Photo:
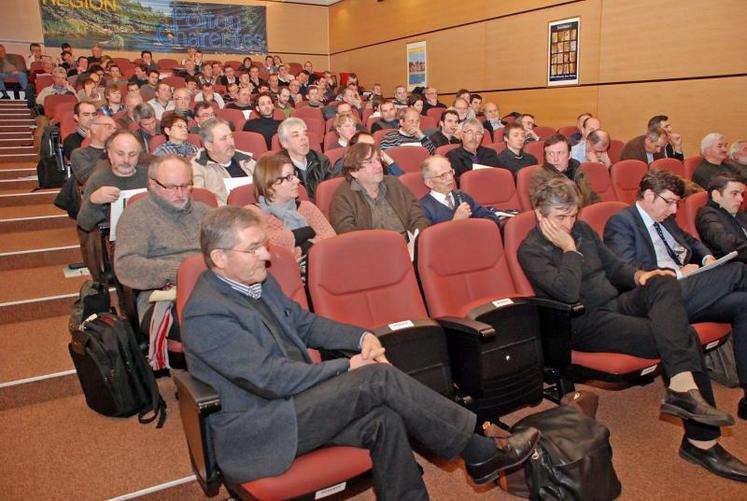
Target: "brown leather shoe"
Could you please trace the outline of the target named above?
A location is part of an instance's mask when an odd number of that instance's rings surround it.
[[[684,459],[691,462],[702,466],[706,469],[715,474],[726,478],[742,482],[747,482],[747,465],[732,455],[718,444],[708,449],[701,449],[694,446],[684,437],[678,454]]]
[[[465,463],[468,474],[471,476],[476,484],[483,484],[495,479],[499,476],[499,472],[511,467],[518,465],[528,459],[540,437],[540,431],[534,428],[529,428],[506,438],[495,438],[496,450],[494,455],[487,460],[477,463]]]
[[[698,389],[695,389],[684,392],[677,392],[667,388],[665,398],[661,406],[661,412],[673,415],[683,419],[687,419],[711,426],[718,426],[735,425],[734,419],[731,415],[712,406],[704,400]]]

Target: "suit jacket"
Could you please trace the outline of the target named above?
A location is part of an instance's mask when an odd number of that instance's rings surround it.
[[[456,209],[450,209],[445,205],[441,203],[428,193],[420,199],[420,204],[426,218],[433,224],[452,220]],[[491,210],[480,205],[470,196],[463,192],[459,192],[463,200],[469,205],[472,212],[472,218],[485,218],[497,221]]]
[[[733,216],[710,199],[706,205],[698,209],[696,220],[696,227],[704,244],[714,251],[714,255],[720,258],[732,251],[737,250],[740,261],[747,262],[747,236],[745,232],[747,228],[747,214],[741,211]]]
[[[458,147],[448,152],[446,155],[455,171],[457,180],[458,181],[463,173],[473,169],[473,155],[462,147]],[[477,151],[477,163],[483,165],[494,167],[500,167],[497,153],[494,149],[478,146]]]
[[[620,156],[621,160],[633,159],[642,161],[647,164],[649,164],[644,146],[645,134],[629,140],[625,145]],[[662,151],[653,154],[653,159],[656,160],[661,158],[665,158],[665,153]]]
[[[281,474],[288,469],[295,457],[297,449],[297,424],[293,396],[348,370],[349,362],[345,359],[336,359],[317,364],[307,360],[300,362],[289,359],[281,343],[275,338],[260,314],[249,304],[252,300],[237,292],[208,269],[199,279],[184,310],[182,333],[186,357],[190,372],[194,377],[214,387],[220,394],[222,409],[209,417],[209,424],[214,440],[214,450],[218,466],[229,481],[240,482]],[[306,347],[357,350],[363,329],[321,318],[303,309],[284,294],[272,276],[268,276],[263,286],[262,298],[277,319],[279,326],[289,341],[298,346],[307,358]]]
[[[658,268],[657,260],[654,246],[649,233],[634,203],[610,218],[605,226],[604,237],[604,242],[617,256],[640,269],[651,270]],[[661,224],[679,244],[688,251],[684,260],[685,264],[694,263],[700,265],[704,257],[711,254],[710,250],[699,241],[681,229],[677,224],[674,216],[670,216]]]

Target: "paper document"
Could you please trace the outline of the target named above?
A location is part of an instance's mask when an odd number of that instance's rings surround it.
[[[253,180],[252,176],[243,176],[241,177],[236,177],[224,178],[224,182],[226,189],[229,193],[234,189],[241,186],[252,184]]]
[[[710,264],[703,266],[694,271],[683,276],[678,277],[678,281],[701,273],[717,267],[733,259],[738,255],[737,251],[732,251],[719,259],[715,261]]]
[[[138,188],[140,189],[120,190],[120,196],[117,201],[111,203],[110,210],[110,233],[109,240],[113,243],[116,239],[116,228],[118,221],[127,205],[130,198],[139,193],[147,191],[146,188]]]

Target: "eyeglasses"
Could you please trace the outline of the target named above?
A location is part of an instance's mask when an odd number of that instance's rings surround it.
[[[116,127],[116,125],[108,123],[96,122],[95,122],[91,125],[98,126],[102,126],[107,128],[108,129],[115,129]]]
[[[172,124],[171,128],[173,128],[188,129],[187,125],[183,123],[179,122]]]
[[[299,178],[298,177],[295,173],[292,173],[285,176],[282,176],[276,179],[275,183],[279,184],[286,181],[290,182],[294,180]]]
[[[477,137],[481,137],[484,135],[484,131],[480,131],[472,130],[466,129],[468,130],[463,130],[462,133],[464,135],[471,135]]]
[[[665,198],[659,194],[657,192],[656,196],[660,198],[670,207],[675,206],[679,207],[682,201],[681,199],[673,200]]]
[[[193,187],[192,183],[181,185],[165,185],[160,182],[155,178],[151,178],[158,186],[167,191],[171,191],[176,192],[180,190],[185,191],[191,190]]]
[[[247,249],[235,249],[231,248],[227,249],[219,249],[226,252],[230,251],[237,252],[245,254],[256,255],[261,251],[267,249],[267,241],[261,243],[253,245]]]
[[[451,169],[439,175],[430,176],[428,179],[438,179],[442,181],[446,181],[449,179],[454,177],[455,173],[454,169]]]

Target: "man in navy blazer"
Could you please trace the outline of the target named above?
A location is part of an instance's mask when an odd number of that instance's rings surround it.
[[[276,281],[267,272],[266,234],[258,217],[243,207],[223,207],[208,213],[201,225],[201,248],[209,268],[199,279],[184,310],[183,339],[190,374],[215,388],[220,394],[222,409],[209,417],[217,464],[228,481],[244,482],[285,472],[297,456],[327,445],[348,445],[369,449],[373,464],[373,482],[377,495],[383,499],[424,500],[428,496],[408,441],[408,434],[441,457],[463,456],[469,473],[480,483],[497,478],[498,471],[526,460],[540,435],[536,430],[514,435],[501,444],[474,433],[475,414],[438,394],[390,365],[377,337],[358,327],[339,323],[311,314],[284,295]],[[347,350],[359,353],[349,358],[312,363],[307,354],[307,347]]]
[[[424,183],[432,190],[419,200],[424,214],[432,224],[453,220],[464,219],[472,217],[491,219],[497,221],[493,210],[484,207],[477,203],[466,193],[456,190],[455,172],[447,158],[440,155],[435,155],[427,158],[421,165],[421,172]]]
[[[715,258],[707,247],[678,226],[674,217],[679,203],[684,194],[684,181],[673,173],[655,170],[649,172],[640,182],[638,202],[610,218],[605,228],[604,240],[608,247],[624,260],[642,269],[669,268],[677,272],[690,322],[731,322],[738,371],[745,395],[740,401],[738,411],[740,418],[747,419],[747,266],[739,262],[730,262],[708,271],[690,277],[686,276],[702,266],[714,262]]]

